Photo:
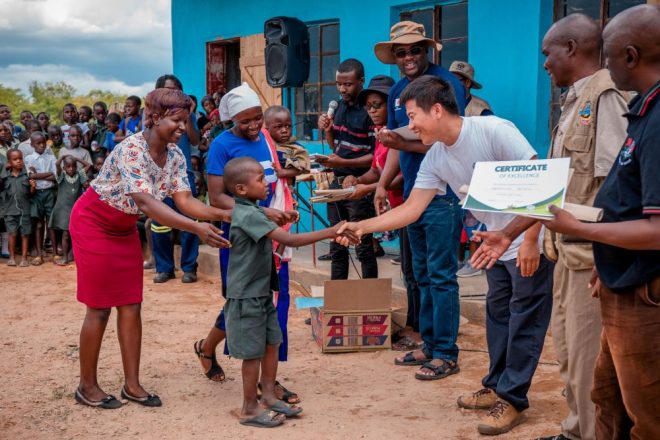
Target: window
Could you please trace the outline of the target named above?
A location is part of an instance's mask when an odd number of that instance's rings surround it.
[[[555,0],[554,19],[557,21],[573,13],[582,13],[589,16],[598,21],[603,27],[609,20],[620,12],[628,8],[641,4],[645,4],[647,0]],[[553,86],[551,94],[550,125],[551,132],[559,121],[560,113],[560,102],[562,91],[560,88]]]
[[[441,52],[430,51],[430,60],[448,69],[454,60],[468,60],[468,36],[467,1],[421,9],[400,12],[400,19],[416,22],[424,25],[427,36],[442,44],[443,48]]]
[[[604,26],[609,20],[620,12],[628,8],[641,4],[647,3],[647,0],[556,0],[555,5],[555,21],[573,13],[583,13],[599,21]]]
[[[310,71],[308,79],[302,87],[294,89],[294,109],[296,124],[296,135],[299,139],[308,140],[318,140],[317,124],[319,115],[327,109],[330,101],[337,98],[337,91],[335,83],[335,74],[339,64],[339,23],[325,23],[308,26],[310,37]]]

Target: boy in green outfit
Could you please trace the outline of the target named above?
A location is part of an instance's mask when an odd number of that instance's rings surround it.
[[[230,355],[243,360],[242,367],[243,390],[244,398],[240,423],[249,426],[269,428],[281,425],[285,418],[298,415],[303,409],[294,405],[288,405],[277,399],[274,392],[278,361],[278,348],[282,338],[272,292],[279,289],[279,284],[273,258],[272,245],[273,240],[291,247],[307,245],[323,239],[334,239],[340,225],[314,232],[294,235],[279,227],[267,217],[262,208],[257,205],[257,200],[267,199],[268,189],[263,167],[251,157],[239,157],[229,161],[224,168],[224,181],[227,188],[235,197],[230,234],[232,250],[228,261],[227,298],[224,308],[227,331],[227,342]],[[262,385],[261,408],[257,399],[257,382]]]
[[[8,266],[16,266],[15,254],[16,244],[16,237],[20,232],[21,238],[22,259],[19,267],[26,267],[30,265],[27,259],[28,245],[31,232],[30,205],[30,199],[36,189],[36,182],[28,177],[24,164],[22,153],[19,149],[10,149],[7,154],[7,166],[0,169],[0,212],[4,218],[5,225],[9,234],[9,255]]]

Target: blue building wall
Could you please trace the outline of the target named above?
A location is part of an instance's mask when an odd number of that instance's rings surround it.
[[[307,22],[340,21],[340,51],[342,59],[353,57],[361,60],[365,65],[367,78],[380,74],[389,74],[398,77],[397,68],[379,63],[372,51],[376,42],[389,40],[389,27],[397,21],[401,10],[419,8],[430,5],[455,3],[456,0],[441,1],[405,2],[394,0],[337,0],[333,2],[306,2],[290,0],[244,0],[239,3],[215,0],[172,0],[173,62],[175,74],[181,78],[187,91],[202,96],[205,92],[205,42],[262,33],[265,19],[280,15],[295,16]],[[477,78],[485,87],[477,93],[489,101],[498,115],[513,121],[542,156],[546,153],[549,142],[549,122],[550,81],[542,67],[543,59],[540,49],[542,37],[552,22],[553,0],[468,0],[468,30],[469,62],[475,66]]]
[[[391,0],[336,0],[332,2],[249,0],[234,2],[215,0],[172,0],[173,72],[182,80],[185,90],[198,96],[205,95],[206,67],[205,42],[262,33],[264,20],[276,16],[294,16],[306,22],[340,21],[340,59],[357,58],[365,64],[367,80],[376,74],[387,74],[399,78],[396,66],[383,65],[374,55],[373,48],[377,42],[389,40],[389,27],[399,20],[399,13],[403,10],[418,9],[432,5],[456,3],[458,0],[410,2]],[[477,80],[485,86],[476,93],[491,103],[497,115],[513,121],[543,158],[546,154],[549,142],[550,81],[542,66],[544,61],[540,49],[543,35],[552,23],[553,0],[468,0],[468,42],[469,62],[475,66]],[[312,152],[321,152],[321,144],[313,142],[306,145]],[[309,215],[301,211],[304,230],[309,228]],[[317,207],[325,216],[325,205]]]

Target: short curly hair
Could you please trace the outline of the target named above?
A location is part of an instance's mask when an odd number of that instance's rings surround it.
[[[163,116],[181,111],[189,112],[192,104],[190,97],[179,90],[163,88],[157,88],[149,93],[145,98],[144,119],[144,126],[150,128],[153,124],[153,115],[156,114]]]

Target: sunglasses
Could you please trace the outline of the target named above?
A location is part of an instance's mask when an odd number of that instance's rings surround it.
[[[394,52],[394,56],[399,59],[405,58],[406,56],[410,55],[415,56],[419,55],[423,53],[425,49],[423,47],[419,46],[414,46],[408,50],[404,49],[398,49]]]
[[[372,110],[378,110],[382,108],[385,104],[384,102],[380,102],[378,103],[366,104],[366,107],[367,111],[374,109]]]

